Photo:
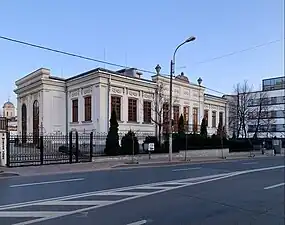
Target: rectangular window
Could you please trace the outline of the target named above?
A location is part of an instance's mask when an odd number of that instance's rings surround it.
[[[198,108],[193,108],[193,131],[196,132],[198,131]]]
[[[176,132],[178,131],[178,127],[179,115],[179,106],[173,106],[173,123],[174,127],[173,128],[175,129],[172,129]]]
[[[204,110],[204,116],[206,124],[207,127],[208,125],[208,113],[209,111],[208,110]]]
[[[114,111],[115,111],[117,120],[120,121],[121,121],[121,97],[115,96],[111,96],[111,112]]]
[[[223,125],[223,112],[219,112],[219,122],[222,127]]]
[[[212,127],[215,128],[216,128],[216,111],[212,111]]]
[[[189,121],[189,106],[184,106],[183,109],[183,114],[185,127],[185,131],[188,131]]]
[[[151,123],[151,101],[144,101],[143,104],[144,121],[144,123]]]
[[[84,107],[85,117],[85,121],[91,121],[91,104],[92,106],[91,101],[91,96],[88,96],[84,98]]]
[[[129,98],[128,101],[128,121],[133,122],[137,122],[137,101],[138,100]]]
[[[78,99],[74,99],[73,101],[72,99],[72,122],[78,122]]]

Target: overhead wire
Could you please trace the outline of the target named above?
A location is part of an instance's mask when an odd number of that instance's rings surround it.
[[[28,42],[8,37],[4,36],[0,36],[0,39],[20,44],[52,52],[65,55],[95,62],[121,68],[130,69],[130,67],[126,67],[126,66],[114,63],[109,62],[104,60],[101,60],[85,56],[78,54],[60,50],[48,47],[41,45]],[[209,62],[227,57],[229,57],[233,55],[256,49],[262,47],[279,42],[283,39],[278,39],[273,41],[268,42],[248,48],[242,50],[236,51],[206,60],[195,63],[196,64],[201,64]],[[137,68],[135,68],[139,71],[146,73],[153,74],[157,74],[154,72],[149,70]],[[203,86],[202,87],[204,88],[211,91],[221,94],[225,95],[225,93],[216,90]],[[169,76],[169,74],[160,74],[165,76]]]

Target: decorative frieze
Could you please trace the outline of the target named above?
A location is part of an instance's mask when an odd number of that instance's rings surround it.
[[[222,111],[224,111],[224,107],[219,106],[219,110]]]
[[[128,90],[128,95],[132,97],[138,97],[139,96],[139,92],[137,91],[132,90]]]
[[[204,104],[204,108],[206,109],[210,109],[210,105],[208,104]]]
[[[78,89],[70,92],[70,97],[73,98],[80,96],[79,95],[79,90]]]
[[[196,92],[193,92],[193,97],[199,97],[198,92],[194,91]]]
[[[195,107],[199,107],[199,104],[197,103],[193,103],[194,108]]]
[[[143,92],[143,98],[146,99],[154,100],[154,95],[151,93],[149,93]]]
[[[179,88],[174,88],[173,92],[175,92],[173,93],[179,95],[180,93],[180,92]]]
[[[186,97],[190,96],[190,91],[188,90],[184,90],[184,96],[186,96]]]
[[[190,102],[188,101],[184,101],[184,105],[190,105]]]
[[[85,95],[90,95],[92,92],[92,86],[84,88],[82,88],[82,93],[83,97]]]
[[[111,90],[112,93],[117,94],[123,94],[123,88],[112,87]]]
[[[218,110],[218,107],[214,105],[211,105],[211,109],[214,110]]]

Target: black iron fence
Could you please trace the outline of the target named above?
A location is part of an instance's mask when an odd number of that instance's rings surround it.
[[[76,132],[70,132],[69,135],[51,135],[41,136],[35,141],[34,135],[16,136],[11,136],[7,134],[7,167],[27,166],[38,165],[71,163],[88,162],[92,161],[93,153],[93,133],[87,134],[80,134],[80,135]]]
[[[104,156],[106,143],[107,133],[93,133],[93,132],[84,134],[76,132],[71,132],[67,135],[58,134],[54,135],[43,135],[37,138],[32,134],[28,134],[23,136],[19,135],[11,135],[7,134],[7,166],[11,167],[24,166],[44,165],[49,164],[80,163],[78,162],[91,162],[93,157]],[[148,136],[154,136],[154,133],[142,132],[144,133],[137,132],[135,134],[140,145],[140,153],[144,152],[142,144]],[[128,132],[122,132],[118,134],[119,136],[119,142],[120,144],[122,139]]]

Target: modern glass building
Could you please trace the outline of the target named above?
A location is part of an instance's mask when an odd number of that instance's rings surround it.
[[[249,119],[248,132],[249,136],[253,136],[257,129],[257,137],[270,137],[285,138],[285,76],[281,77],[277,77],[262,80],[262,90],[257,92],[251,93],[255,96],[251,100],[248,105],[250,110],[249,111],[254,113],[249,113]],[[261,119],[256,120],[258,116]],[[255,128],[258,126],[258,129]]]

